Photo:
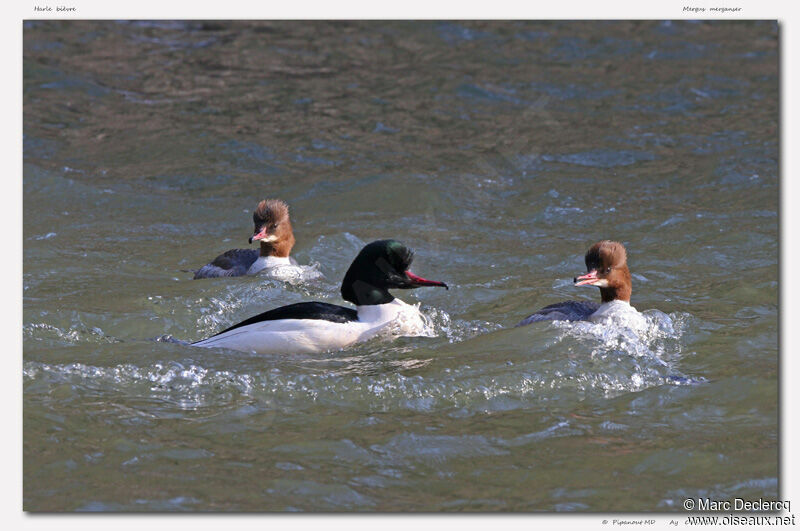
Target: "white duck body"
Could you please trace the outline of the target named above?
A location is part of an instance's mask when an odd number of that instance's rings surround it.
[[[357,320],[345,322],[337,322],[320,318],[284,319],[262,321],[232,329],[194,344],[194,346],[210,348],[223,348],[259,354],[312,354],[332,350],[343,349],[355,343],[367,340],[382,333],[397,336],[407,336],[430,335],[429,327],[424,316],[420,313],[417,305],[410,305],[398,299],[384,304],[360,306],[356,307]]]
[[[597,324],[602,324],[610,326],[623,326],[635,330],[645,330],[647,327],[647,322],[645,317],[626,301],[617,299],[601,304],[599,308],[589,316],[587,320]]]
[[[265,269],[271,269],[281,267],[291,266],[297,264],[290,257],[264,256],[259,256],[253,264],[249,268],[246,273],[248,275],[254,275]]]

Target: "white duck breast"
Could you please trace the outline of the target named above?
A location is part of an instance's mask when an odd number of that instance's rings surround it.
[[[292,266],[297,265],[296,261],[295,261],[289,257],[265,256],[259,256],[246,272],[247,275],[254,275],[265,269],[270,269],[274,268]]]
[[[614,300],[603,304],[593,313],[587,319],[594,323],[612,326],[622,326],[636,330],[643,330],[647,328],[647,322],[644,316],[626,301],[618,300]]]
[[[383,332],[396,335],[427,335],[427,328],[425,319],[416,307],[395,299],[388,303],[356,307],[357,321],[339,322],[318,318],[287,319],[267,320],[237,327],[207,339],[194,343],[194,346],[212,348],[216,347],[260,354],[307,354],[345,348],[355,343],[369,339]]]

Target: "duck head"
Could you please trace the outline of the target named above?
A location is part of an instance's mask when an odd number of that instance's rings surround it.
[[[602,302],[609,302],[615,300],[630,302],[632,288],[631,275],[627,265],[627,256],[625,248],[621,243],[607,240],[603,240],[595,244],[586,252],[585,259],[587,274],[573,278],[576,286],[584,285],[595,286],[600,288]]]
[[[288,257],[295,241],[289,216],[289,209],[285,202],[277,199],[267,199],[260,202],[253,214],[254,228],[254,233],[249,239],[249,243],[256,241],[261,241],[261,256],[267,256]]]
[[[439,286],[448,289],[447,285],[443,282],[427,280],[410,272],[409,268],[414,256],[413,251],[397,240],[379,240],[367,244],[359,253],[346,273],[341,288],[342,298],[358,306],[390,303],[394,298],[387,290],[392,289],[409,289],[427,286]]]

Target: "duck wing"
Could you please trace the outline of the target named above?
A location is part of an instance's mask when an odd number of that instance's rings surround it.
[[[541,321],[563,320],[570,321],[577,321],[586,319],[599,308],[600,304],[595,302],[581,301],[567,301],[548,305],[522,320],[516,326],[518,327]]]
[[[252,264],[257,260],[260,252],[256,249],[231,249],[218,256],[211,262],[195,272],[194,279],[228,277],[232,277],[245,275]]]

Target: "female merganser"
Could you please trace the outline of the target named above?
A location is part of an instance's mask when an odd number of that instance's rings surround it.
[[[604,240],[593,245],[584,256],[588,274],[576,277],[572,280],[576,286],[586,285],[600,288],[601,304],[585,301],[570,301],[548,305],[521,321],[517,326],[521,326],[540,321],[561,320],[573,321],[584,320],[600,322],[622,312],[629,315],[640,314],[629,304],[632,291],[631,275],[627,265],[627,257],[625,248],[621,243]]]
[[[288,206],[283,201],[276,199],[267,199],[260,202],[253,214],[253,219],[255,227],[253,235],[249,239],[249,243],[256,241],[261,241],[260,251],[253,249],[232,249],[218,256],[210,263],[204,266],[195,272],[194,279],[254,275],[265,269],[279,266],[296,265],[295,261],[288,256],[295,242],[289,215]]]
[[[341,286],[341,297],[355,305],[356,309],[319,302],[303,302],[277,308],[248,319],[206,339],[192,344],[201,347],[220,347],[261,354],[294,353],[316,353],[333,349],[340,349],[372,337],[385,329],[404,335],[419,335],[425,331],[425,323],[417,306],[407,304],[393,297],[388,290],[417,288],[423,286],[439,286],[447,288],[446,283],[427,280],[411,273],[408,269],[413,259],[413,251],[396,240],[379,240],[366,245],[359,253],[346,273]]]

